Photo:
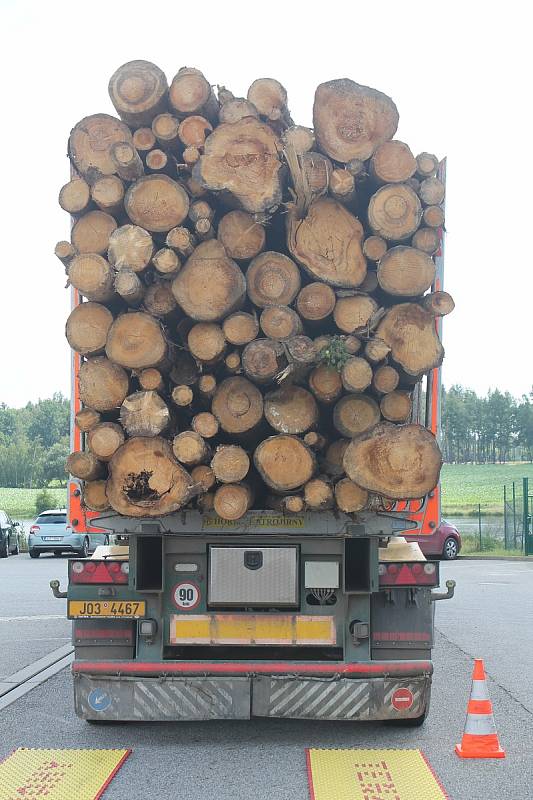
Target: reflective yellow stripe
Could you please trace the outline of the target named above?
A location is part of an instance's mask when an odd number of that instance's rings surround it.
[[[170,623],[170,642],[174,644],[180,643],[195,644],[232,644],[335,645],[336,635],[334,617],[330,616],[276,615],[269,614],[253,615],[226,614],[198,615],[172,615]]]

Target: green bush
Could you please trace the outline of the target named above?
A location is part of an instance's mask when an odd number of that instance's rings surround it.
[[[37,514],[50,509],[54,507],[55,499],[53,494],[46,489],[44,489],[37,494],[35,501],[35,510]]]

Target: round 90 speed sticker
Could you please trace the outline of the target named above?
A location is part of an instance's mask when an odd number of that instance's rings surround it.
[[[197,607],[200,602],[201,596],[199,587],[194,582],[181,582],[174,587],[173,598],[176,607],[182,610],[191,610]]]

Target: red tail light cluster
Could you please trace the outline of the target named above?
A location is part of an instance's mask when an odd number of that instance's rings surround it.
[[[71,583],[78,584],[127,584],[129,576],[129,565],[128,561],[92,560],[81,561],[75,560],[70,562],[69,567],[69,579]]]
[[[29,532],[32,534],[33,534],[37,533],[40,529],[40,526],[38,525],[32,525],[30,528]]]
[[[383,587],[396,587],[400,586],[404,587],[415,586],[436,586],[439,582],[439,577],[438,564],[433,562],[381,562],[378,569],[379,575],[379,584]]]

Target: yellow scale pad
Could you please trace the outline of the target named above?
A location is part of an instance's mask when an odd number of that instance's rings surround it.
[[[308,749],[307,756],[309,787],[311,800],[447,800],[447,795],[434,775],[429,764],[420,750],[367,749],[344,749],[338,750]]]
[[[96,800],[101,797],[109,783],[131,752],[127,749],[40,749],[18,748],[0,764],[0,800],[70,800]]]

